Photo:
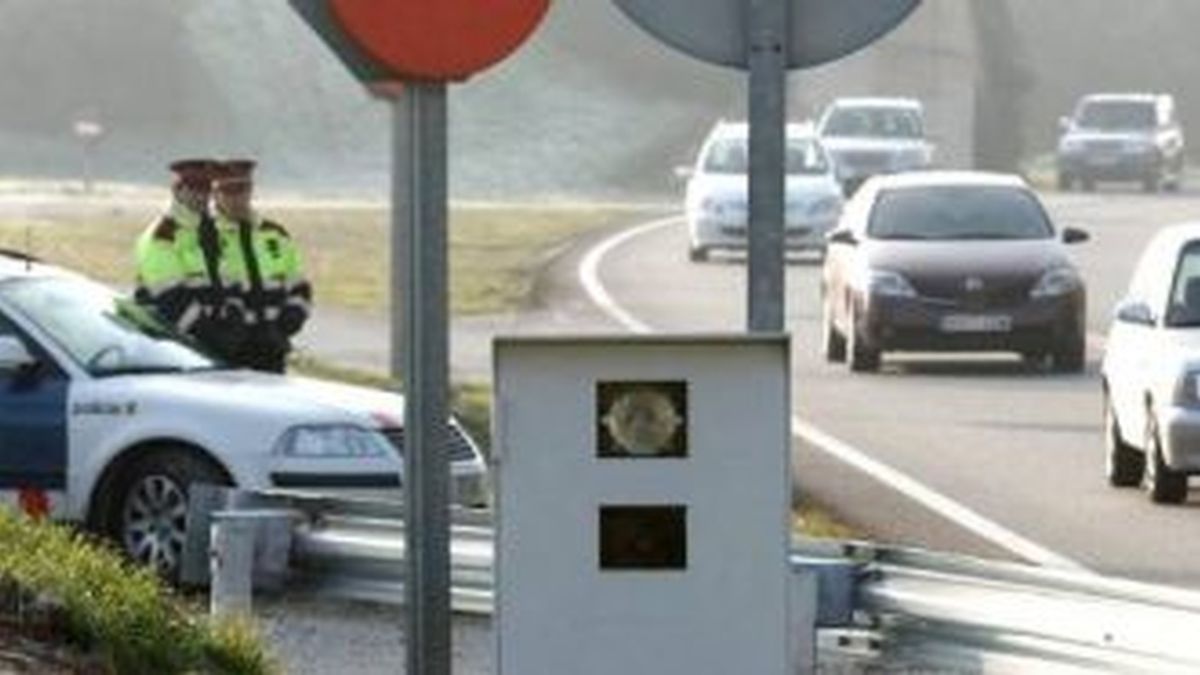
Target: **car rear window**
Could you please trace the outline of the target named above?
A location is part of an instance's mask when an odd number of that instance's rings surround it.
[[[1016,240],[1045,239],[1053,237],[1053,229],[1042,207],[1034,195],[1025,189],[997,186],[932,186],[926,187],[888,190],[880,193],[872,210],[868,228],[870,238],[886,240]]]

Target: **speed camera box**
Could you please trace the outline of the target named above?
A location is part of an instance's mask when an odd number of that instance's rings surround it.
[[[789,671],[787,598],[790,488],[789,453],[789,346],[786,336],[683,336],[677,337],[500,339],[495,343],[495,465],[497,505],[497,662],[500,675],[571,673],[575,675],[628,675],[672,673],[782,675]]]

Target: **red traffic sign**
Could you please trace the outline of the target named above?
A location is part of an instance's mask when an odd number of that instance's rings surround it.
[[[549,8],[549,0],[329,0],[332,14],[351,41],[382,69],[403,80],[434,81],[462,80],[501,61],[523,43],[540,23]]]
[[[788,68],[808,68],[841,58],[870,44],[898,25],[918,7],[922,0],[787,0],[789,19],[786,26],[788,35],[785,57]],[[748,10],[751,3],[746,0],[614,0],[616,5],[638,25],[665,43],[696,58],[714,64],[743,69],[749,69]]]

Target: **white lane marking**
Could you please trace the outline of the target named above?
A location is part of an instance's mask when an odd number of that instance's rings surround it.
[[[1024,537],[934,490],[925,486],[909,476],[872,458],[861,451],[797,417],[792,417],[792,432],[801,439],[902,493],[923,505],[991,542],[1028,560],[1044,566],[1081,571],[1088,571],[1083,566]]]
[[[654,332],[652,328],[635,317],[619,305],[608,292],[599,278],[599,265],[603,258],[614,249],[639,236],[680,222],[680,216],[672,216],[647,223],[621,232],[603,241],[588,252],[581,262],[578,271],[580,283],[595,304],[619,324],[634,333],[645,334]]]
[[[860,450],[797,417],[792,418],[792,433],[814,447],[864,473],[986,540],[1025,559],[1043,566],[1090,573],[1087,568],[1071,559],[1038,544],[987,518],[975,511],[924,485],[912,477],[877,460]],[[651,222],[618,233],[595,246],[583,259],[579,268],[579,280],[594,303],[614,320],[632,332],[644,334],[656,332],[624,308],[609,294],[599,277],[599,267],[604,257],[617,248],[640,236],[679,222],[678,216]]]

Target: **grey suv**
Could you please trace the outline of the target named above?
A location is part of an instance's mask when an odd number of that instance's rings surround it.
[[[1084,190],[1093,190],[1097,181],[1124,181],[1139,182],[1148,193],[1161,189],[1178,190],[1182,181],[1184,166],[1184,135],[1176,116],[1174,100],[1170,95],[1138,94],[1098,94],[1085,97],[1078,103],[1073,117],[1060,119],[1062,132],[1057,151],[1058,184],[1060,189],[1068,190],[1078,183]]]

